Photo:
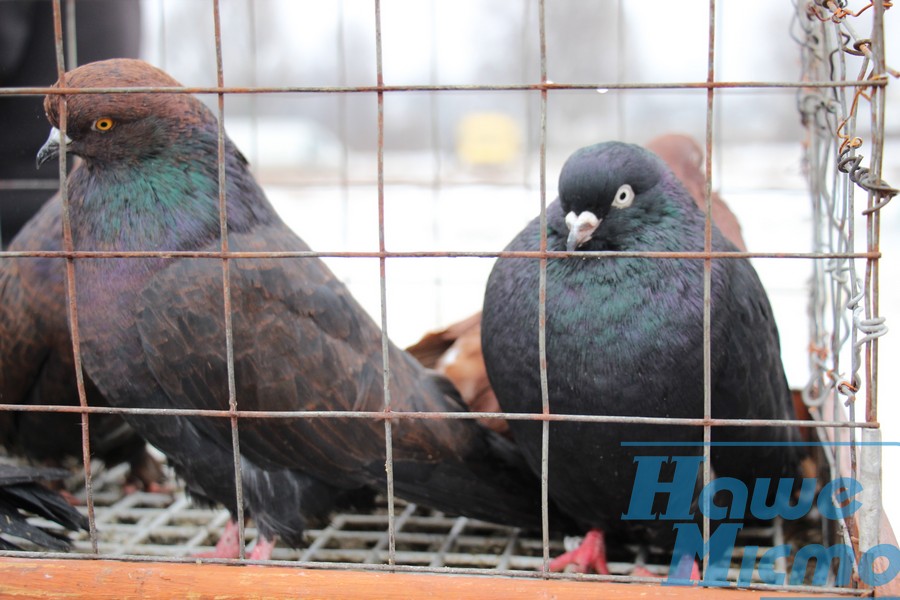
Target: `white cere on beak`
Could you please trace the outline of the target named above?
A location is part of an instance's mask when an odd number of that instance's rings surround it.
[[[629,184],[623,184],[617,191],[613,199],[612,206],[619,209],[626,208],[632,204],[635,196],[635,194],[632,188]]]
[[[39,169],[41,165],[50,160],[59,156],[61,138],[63,139],[62,133],[55,127],[53,127],[46,141],[39,151],[36,158],[36,165]],[[64,136],[66,144],[70,144],[72,141],[68,135]]]
[[[62,132],[56,127],[52,127],[46,143],[51,143],[59,145],[64,137],[66,143],[67,144],[71,144],[72,142],[71,138],[67,134],[63,136]]]
[[[582,245],[589,240],[594,232],[601,223],[601,219],[598,219],[595,214],[589,211],[585,211],[577,215],[572,211],[567,214],[565,219],[569,232],[567,240],[567,251],[571,252]]]

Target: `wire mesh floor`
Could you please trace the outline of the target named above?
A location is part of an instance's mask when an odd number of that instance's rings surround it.
[[[227,510],[195,507],[179,486],[173,493],[123,492],[128,466],[122,465],[112,469],[95,471],[93,493],[99,553],[103,556],[185,557],[212,550],[229,517]],[[515,529],[464,517],[453,517],[397,499],[395,503],[395,564],[434,568],[449,567],[509,571],[537,571],[542,567],[542,542]],[[343,512],[334,515],[326,527],[307,530],[308,545],[300,550],[277,546],[272,555],[274,560],[329,563],[388,564],[389,551],[387,506],[384,498],[378,498],[375,509],[368,512]],[[799,545],[822,541],[823,535],[817,522],[793,523],[787,528],[778,522],[772,527],[745,527],[739,535],[733,558],[732,575],[736,579],[743,557],[743,546],[757,546],[760,555],[776,545],[793,542]],[[666,576],[672,555],[654,547],[627,546],[609,549],[609,567],[612,575],[630,575],[639,564],[659,576]],[[70,535],[75,553],[92,553],[91,542],[87,531]],[[550,557],[556,556],[571,548],[579,539],[550,539]],[[256,540],[256,531],[251,520],[244,530],[249,544]],[[73,494],[83,504],[78,508],[86,513],[84,488]],[[36,519],[36,523],[54,529],[56,524]],[[782,571],[790,566],[781,559],[776,566]]]
[[[94,477],[94,501],[99,553],[106,555],[187,556],[212,550],[229,517],[228,511],[195,507],[181,488],[172,493],[149,493],[140,491],[123,495],[122,486],[127,468],[123,465]],[[395,503],[396,562],[400,564],[437,567],[445,566],[523,570],[539,569],[541,565],[541,540],[522,537],[516,529],[461,517],[451,517],[397,499]],[[325,528],[307,530],[308,547],[299,549],[276,546],[272,559],[311,562],[335,562],[369,564],[384,564],[388,562],[388,522],[386,501],[379,497],[374,510],[365,513],[347,512],[335,514]],[[91,553],[91,542],[86,531],[71,536],[75,552]],[[245,529],[246,540],[251,543],[257,535],[251,520]],[[551,552],[563,550],[562,542],[554,540],[551,544]],[[85,493],[82,489],[74,495],[83,502]]]

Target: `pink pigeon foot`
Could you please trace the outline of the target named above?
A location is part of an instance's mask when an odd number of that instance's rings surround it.
[[[63,489],[58,492],[63,498],[66,502],[73,506],[80,506],[85,503],[68,491]]]
[[[198,558],[239,558],[240,554],[240,544],[239,533],[237,525],[233,520],[229,519],[224,531],[213,551],[195,554],[194,556]]]
[[[250,560],[269,560],[276,544],[275,540],[269,540],[261,536],[257,540],[257,541],[253,549],[247,557]]]
[[[658,578],[659,576],[641,565],[637,565],[631,572],[631,576],[635,577]]]
[[[585,536],[579,547],[556,558],[550,564],[550,572],[561,572],[569,565],[574,565],[575,572],[584,573],[593,572],[599,574],[610,574],[606,558],[606,552],[603,532],[598,529],[592,529]]]
[[[694,560],[690,577],[691,581],[697,581],[699,582],[701,578],[699,565],[696,560]]]
[[[141,490],[137,483],[125,483],[122,488],[122,494],[125,496],[129,496]]]
[[[691,559],[691,569],[689,577],[689,581],[694,582],[699,582],[701,578],[699,563],[695,559]],[[681,567],[686,564],[688,557],[684,555],[681,559],[679,564],[674,572],[670,571],[668,578],[674,578],[678,581],[685,581],[677,577],[677,573],[683,572]]]
[[[658,575],[643,565],[638,565],[631,572],[631,577],[654,577],[657,579],[662,579],[662,577]],[[695,559],[694,564],[691,568],[691,581],[700,581],[700,567]]]
[[[122,491],[124,495],[129,495],[142,490],[148,493],[173,495],[176,490],[175,486],[169,483],[148,482],[147,484],[142,484],[138,482],[128,482],[122,486]]]
[[[637,577],[660,578],[662,577],[654,573],[642,565],[638,565],[631,571],[631,576]],[[695,559],[693,563],[690,576],[690,581],[700,581],[700,574],[699,565]]]
[[[692,565],[691,572],[689,577],[691,581],[699,582],[701,579],[699,564],[696,560],[692,560]]]
[[[175,486],[170,483],[165,483],[151,482],[145,486],[145,491],[149,493],[162,494],[173,494],[176,490]]]

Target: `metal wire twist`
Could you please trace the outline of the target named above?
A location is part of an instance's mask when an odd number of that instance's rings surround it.
[[[808,132],[806,159],[807,175],[814,216],[814,245],[816,250],[850,252],[862,242],[870,252],[878,250],[878,213],[899,191],[880,178],[883,140],[883,110],[880,106],[882,90],[859,85],[848,99],[847,88],[806,88],[798,93],[798,108]],[[816,419],[832,411],[836,419],[846,406],[848,420],[856,422],[858,397],[865,390],[865,419],[877,422],[877,340],[889,331],[884,317],[877,314],[878,278],[878,258],[866,258],[864,275],[859,273],[854,259],[836,258],[823,263],[815,261],[810,296],[810,377],[802,398]],[[858,64],[858,83],[884,82],[887,77],[883,57],[882,17],[891,2],[871,3],[856,11],[847,10],[844,0],[811,0],[794,2],[803,67],[802,79],[854,80],[848,71]],[[872,470],[857,470],[856,431],[841,436],[836,430],[819,430],[821,440],[849,440],[849,466],[839,451],[825,455],[833,478],[848,474],[854,477],[880,477],[880,449],[866,448],[867,462],[877,463]],[[842,521],[840,533],[846,543],[857,542],[860,552],[878,543],[878,522],[881,498],[869,499],[876,514],[866,528],[858,528],[852,517]],[[856,207],[854,193],[859,188],[867,194],[868,204],[858,212],[865,220],[865,240],[856,240]],[[857,134],[857,119],[865,99],[871,108],[873,128],[868,140]],[[860,36],[853,27],[870,8],[872,35]],[[869,166],[862,166],[865,158],[859,149],[871,147]]]

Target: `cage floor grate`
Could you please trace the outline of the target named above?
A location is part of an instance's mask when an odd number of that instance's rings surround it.
[[[100,469],[92,478],[98,553],[103,556],[185,557],[212,550],[229,517],[227,510],[195,507],[180,487],[171,493],[122,492],[127,468],[123,465],[109,470]],[[395,564],[434,568],[446,567],[512,571],[540,571],[542,564],[542,543],[540,538],[525,535],[517,529],[462,517],[453,517],[397,499],[395,503]],[[371,512],[344,512],[335,514],[325,527],[307,530],[307,547],[298,549],[276,546],[272,556],[274,560],[329,563],[387,564],[389,560],[388,520],[386,501],[380,497]],[[822,534],[817,525],[792,523],[790,527],[746,527],[741,531],[733,559],[733,581],[741,564],[744,546],[757,546],[759,555],[775,545],[795,541],[799,544],[821,541]],[[638,564],[661,576],[667,574],[670,558],[662,549],[628,546],[611,550],[609,566],[613,575],[630,575]],[[87,531],[71,535],[74,552],[92,553],[92,545]],[[559,555],[572,545],[573,540],[550,539],[550,557]],[[245,529],[247,543],[252,544],[258,534],[250,521]],[[82,487],[73,495],[83,503],[86,494]],[[51,522],[35,521],[49,528],[58,527]],[[779,571],[789,566],[782,562]]]

